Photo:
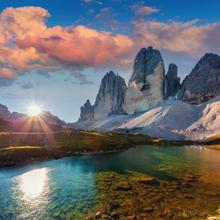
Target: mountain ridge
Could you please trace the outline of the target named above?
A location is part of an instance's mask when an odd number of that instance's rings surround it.
[[[129,82],[125,97],[125,105],[126,105],[130,85],[135,85],[131,96],[134,97],[132,105],[132,112],[123,108],[123,115],[117,114],[112,116],[108,115],[104,117],[94,118],[92,120],[78,121],[70,126],[82,129],[92,129],[103,131],[108,131],[112,130],[122,132],[142,133],[158,137],[170,139],[188,139],[192,140],[201,139],[220,133],[220,119],[216,113],[220,112],[220,58],[217,54],[207,53],[200,59],[191,72],[183,81],[181,84],[178,75],[178,67],[174,64],[170,63],[166,76],[164,69],[163,60],[158,50],[149,47],[146,49],[142,48],[138,53],[135,59],[133,73]],[[156,86],[159,85],[152,80],[150,85],[147,76],[151,76],[159,74],[154,70],[159,63],[160,67],[160,71],[159,75],[163,77],[156,78],[161,86]],[[159,91],[161,95],[159,99],[154,100],[155,94],[153,93]],[[149,104],[153,99],[155,104]],[[212,126],[213,122],[217,126]],[[155,87],[153,91],[151,87]]]

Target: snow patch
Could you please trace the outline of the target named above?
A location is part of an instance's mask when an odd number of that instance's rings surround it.
[[[84,129],[93,130],[109,131],[116,130],[124,131],[134,133],[140,133],[171,140],[178,140],[182,139],[195,140],[200,140],[220,133],[220,95],[206,103],[198,105],[193,105],[183,102],[172,99],[163,102],[154,108],[142,113],[138,113],[130,115],[113,115],[105,118],[101,120],[82,122],[73,123],[73,127]]]

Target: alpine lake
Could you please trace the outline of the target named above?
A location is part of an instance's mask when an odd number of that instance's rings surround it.
[[[119,152],[90,154],[81,156],[68,157],[57,160],[51,160],[30,165],[0,169],[0,220],[7,220],[19,219],[24,220],[36,219],[45,220],[52,219],[56,220],[63,219],[69,220],[74,219],[146,219],[154,220],[165,219],[208,219],[212,220],[217,219],[220,214],[220,151],[205,148],[198,146],[143,146],[145,145]]]

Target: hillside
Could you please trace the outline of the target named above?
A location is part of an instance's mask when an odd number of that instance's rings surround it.
[[[86,129],[90,130],[91,129],[110,131],[112,130],[129,133],[140,133],[171,140],[181,140],[185,139],[190,140],[202,140],[220,133],[220,126],[219,128],[220,120],[220,96],[219,96],[205,103],[198,105],[192,105],[181,101],[173,100],[168,100],[147,111],[143,113],[138,113],[130,115],[122,115],[110,116],[105,118],[101,120],[81,122],[74,123],[72,126],[76,128]]]

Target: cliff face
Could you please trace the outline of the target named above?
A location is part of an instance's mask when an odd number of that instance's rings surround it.
[[[133,69],[133,73],[129,82],[128,89],[126,95],[125,103],[124,107],[124,111],[130,114],[135,112],[144,111],[155,105],[163,100],[164,94],[164,80],[165,76],[164,71],[164,64],[160,52],[152,47],[151,47],[141,49],[136,56],[134,63]]]
[[[111,71],[106,74],[102,80],[99,91],[97,95],[96,100],[94,106],[94,119],[99,119],[107,116],[113,114],[119,114],[123,113],[123,109],[122,107],[124,103],[125,97],[125,95],[127,88],[125,81],[122,77],[117,74],[117,75],[112,71]]]
[[[91,120],[94,118],[94,109],[89,100],[87,100],[85,104],[81,107],[80,119],[78,120],[82,121]]]
[[[174,64],[170,64],[168,70],[165,80],[165,92],[164,97],[167,98],[171,97],[176,96],[178,91],[180,88],[180,78],[178,76],[178,67]]]
[[[181,89],[179,95],[179,99],[180,99],[186,102],[194,104],[200,103],[208,100],[218,95],[220,95],[220,56],[219,56],[215,54],[205,54],[196,65],[193,69],[191,73],[185,78],[181,86]]]

